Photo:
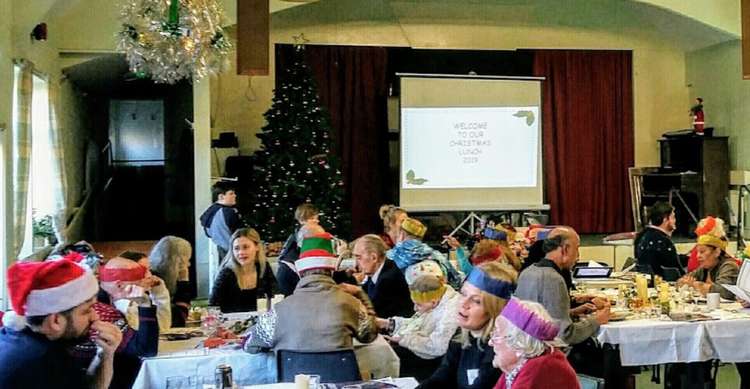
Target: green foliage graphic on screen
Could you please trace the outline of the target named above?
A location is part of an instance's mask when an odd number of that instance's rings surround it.
[[[407,184],[416,185],[422,185],[428,181],[427,179],[423,178],[417,178],[415,173],[414,170],[409,170],[406,174],[406,178]]]
[[[513,116],[526,119],[526,123],[528,126],[532,126],[535,120],[535,117],[534,112],[525,110],[521,110],[517,112],[516,112]]]
[[[284,69],[279,87],[275,90],[271,108],[264,115],[267,123],[257,136],[263,145],[254,155],[253,189],[249,191],[252,198],[252,209],[247,217],[253,227],[257,229],[265,241],[283,240],[293,232],[298,223],[294,218],[294,210],[300,203],[311,202],[321,210],[321,224],[327,231],[348,238],[350,220],[348,212],[344,212],[344,185],[338,157],[334,154],[329,113],[321,105],[315,83],[304,59],[304,46],[296,46],[290,68]]]

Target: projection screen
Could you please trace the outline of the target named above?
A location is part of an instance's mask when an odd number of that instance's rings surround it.
[[[512,78],[400,74],[401,87],[400,114],[401,157],[400,180],[400,205],[410,211],[485,210],[545,209],[542,168],[541,109],[541,78]]]

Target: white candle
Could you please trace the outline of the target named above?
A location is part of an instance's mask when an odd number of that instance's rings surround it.
[[[308,389],[309,385],[309,376],[304,374],[298,374],[296,375],[295,376],[295,389]]]

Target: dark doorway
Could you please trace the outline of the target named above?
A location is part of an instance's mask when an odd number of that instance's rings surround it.
[[[106,55],[66,69],[64,73],[76,86],[85,116],[89,140],[87,146],[86,175],[96,199],[88,213],[83,235],[85,239],[96,242],[109,241],[156,241],[166,235],[175,235],[194,242],[193,139],[191,123],[193,119],[193,93],[191,83],[183,81],[173,85],[156,84],[149,79],[141,79],[130,73],[122,55]]]

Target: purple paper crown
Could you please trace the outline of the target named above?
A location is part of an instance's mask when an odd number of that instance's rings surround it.
[[[474,267],[465,281],[469,283],[481,290],[493,295],[507,300],[511,298],[512,294],[515,289],[515,285],[512,283],[490,277],[483,270],[478,267]]]
[[[529,335],[541,341],[548,341],[553,340],[557,335],[560,329],[557,325],[542,318],[532,311],[523,306],[517,298],[511,298],[501,312],[501,316]]]

